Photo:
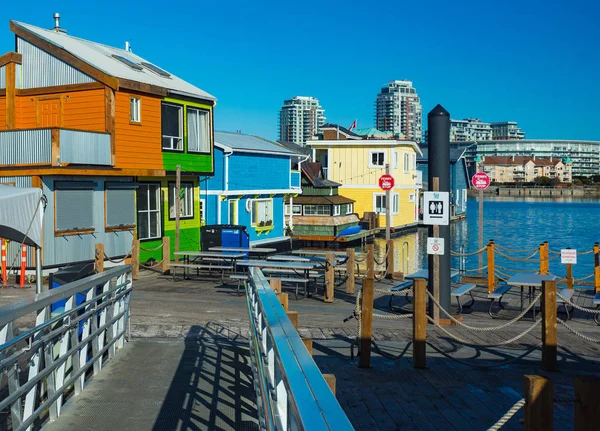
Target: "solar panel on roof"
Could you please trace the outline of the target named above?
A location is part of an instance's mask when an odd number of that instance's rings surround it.
[[[164,77],[169,77],[172,75],[171,74],[160,68],[150,63],[144,62],[140,63],[148,69]]]
[[[118,55],[112,54],[112,57],[116,59],[135,70],[144,70],[141,66],[134,62],[122,56]]]

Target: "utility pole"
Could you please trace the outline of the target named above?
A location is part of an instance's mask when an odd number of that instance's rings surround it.
[[[179,252],[180,238],[180,219],[181,201],[180,203],[181,195],[180,196],[181,188],[181,166],[177,164],[176,171],[176,182],[175,197],[174,195],[175,201],[175,252]],[[178,256],[179,255],[175,254],[175,261],[178,262],[179,260]]]
[[[391,192],[389,188],[387,191],[386,189],[386,241],[390,240],[391,215],[390,207],[391,208],[390,202]],[[389,163],[387,164],[386,165],[386,174],[390,176],[390,167]]]

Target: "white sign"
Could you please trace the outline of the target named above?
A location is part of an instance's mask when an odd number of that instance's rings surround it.
[[[577,264],[577,251],[573,249],[561,249],[561,263],[564,264]]]
[[[423,188],[423,172],[419,170],[416,171],[415,186],[416,188],[421,189]]]
[[[423,195],[423,223],[427,225],[449,225],[449,214],[450,210],[449,201],[449,192],[424,192]]]
[[[427,239],[427,254],[430,255],[444,255],[444,239],[442,238],[431,237]]]

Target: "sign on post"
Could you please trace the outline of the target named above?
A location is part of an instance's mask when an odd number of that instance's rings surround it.
[[[428,238],[427,239],[427,254],[430,255],[444,255],[444,238],[430,237]]]
[[[424,192],[423,195],[424,199],[423,216],[423,223],[427,225],[449,225],[449,214],[450,210],[449,203],[449,192]]]
[[[476,189],[480,190],[484,190],[488,188],[490,184],[491,181],[489,176],[484,172],[478,172],[473,175],[472,180],[472,184]]]
[[[395,183],[394,177],[388,174],[383,174],[379,179],[379,187],[383,190],[388,191],[386,190],[390,190],[394,187]]]
[[[564,264],[577,264],[577,251],[573,249],[561,249],[561,263]]]

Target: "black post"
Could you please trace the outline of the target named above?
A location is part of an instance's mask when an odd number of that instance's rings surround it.
[[[428,174],[429,190],[431,191],[434,177],[439,178],[439,192],[450,192],[450,146],[449,142],[450,124],[450,115],[439,103],[428,115]],[[444,240],[444,254],[439,257],[439,297],[440,303],[446,311],[450,311],[450,294],[451,290],[450,283],[450,225],[439,225],[439,237]],[[429,278],[428,289],[433,293],[432,289],[434,276],[433,270],[434,262],[433,255],[428,255],[428,264]],[[433,226],[429,225],[428,236],[433,237]],[[430,300],[430,315],[433,315]],[[450,208],[445,209],[449,214]]]

